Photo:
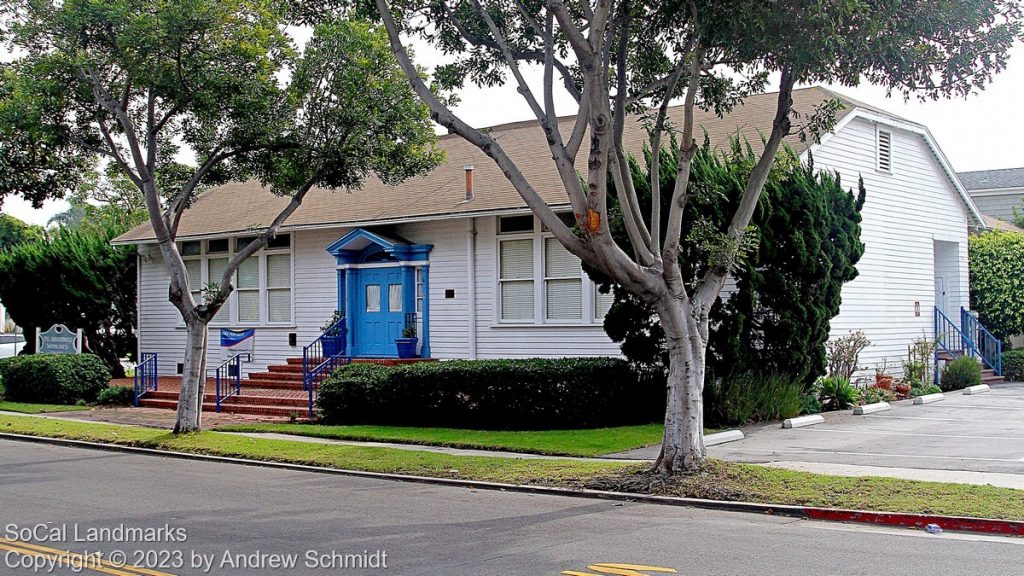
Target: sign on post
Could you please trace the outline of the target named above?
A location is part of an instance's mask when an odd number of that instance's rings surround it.
[[[36,351],[40,354],[76,354],[81,353],[82,345],[82,330],[73,331],[67,327],[61,324],[55,324],[45,332],[41,332],[39,328],[36,329]]]
[[[254,351],[254,343],[255,329],[239,330],[234,330],[223,328],[220,331],[220,345],[224,353],[222,357],[226,360],[240,353],[249,353],[251,357]]]

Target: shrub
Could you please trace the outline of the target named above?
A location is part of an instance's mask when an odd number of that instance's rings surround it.
[[[97,400],[98,404],[111,405],[129,405],[133,403],[134,399],[134,390],[132,387],[118,386],[110,386],[100,391]]]
[[[827,342],[826,346],[828,365],[828,373],[832,376],[843,379],[850,380],[859,368],[859,356],[871,343],[862,331],[852,331],[847,335]]]
[[[73,404],[79,401],[90,402],[95,401],[100,392],[110,384],[110,373],[100,358],[90,354],[60,355],[50,354],[21,356],[6,364],[3,373],[6,399],[11,401],[37,403]]]
[[[664,407],[664,381],[657,378],[641,376],[623,360],[611,358],[567,358],[561,359],[487,360],[461,360],[412,364],[394,367],[366,364],[344,365],[322,384],[317,401],[319,415],[325,423],[359,423],[457,427],[483,429],[539,429],[593,427],[652,422],[660,418]]]
[[[858,404],[872,404],[882,402],[892,402],[896,399],[894,393],[890,390],[874,387],[869,387],[861,391],[860,391]]]
[[[801,407],[800,412],[801,415],[817,414],[822,411],[822,404],[819,398],[813,394],[804,394],[800,399],[800,403]]]
[[[957,390],[981,384],[981,364],[975,359],[969,356],[965,356],[956,359],[946,365],[941,372],[940,385],[941,390],[946,391]]]
[[[856,404],[859,398],[860,394],[859,390],[852,385],[848,379],[835,376],[820,377],[814,386],[821,392],[819,392],[822,403],[824,409],[830,411],[847,409]]]
[[[1003,375],[1008,381],[1019,382],[1024,382],[1024,348],[1017,350],[1012,350],[1004,352],[1002,356],[1002,367]]]
[[[1019,281],[1024,274],[1024,235],[996,230],[969,237],[970,302],[972,310],[977,311],[980,321],[998,337],[1004,340],[1015,334],[1024,333],[1024,284]]]
[[[931,384],[926,386],[916,386],[912,387],[911,392],[911,397],[921,396],[938,393],[942,392],[941,387]]]
[[[774,374],[763,376],[750,373],[742,373],[719,379],[710,378],[705,387],[705,421],[708,426],[735,425],[742,425],[750,422],[780,420],[801,414],[802,406],[803,382],[797,378],[787,375]]]

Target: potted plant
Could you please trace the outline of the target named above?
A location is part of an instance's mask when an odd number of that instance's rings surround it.
[[[416,358],[416,351],[418,340],[415,326],[410,326],[405,327],[402,333],[402,337],[395,339],[398,356],[400,359]]]
[[[345,329],[344,324],[340,321],[343,317],[339,310],[335,310],[330,319],[321,327],[322,335],[321,339],[324,357],[332,357],[343,353],[345,349]]]
[[[886,373],[887,362],[884,358],[881,367],[876,367],[876,373],[875,378],[876,382],[875,387],[886,390],[891,390],[894,379],[892,375]]]

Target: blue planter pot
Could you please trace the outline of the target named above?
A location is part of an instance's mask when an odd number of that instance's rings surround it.
[[[411,338],[396,338],[395,342],[399,359],[415,358],[417,356],[416,351],[418,340],[415,336]]]

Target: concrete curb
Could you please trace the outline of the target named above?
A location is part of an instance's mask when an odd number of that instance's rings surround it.
[[[797,428],[809,426],[822,423],[824,422],[824,418],[820,415],[808,415],[784,420],[782,426],[784,429]]]
[[[868,404],[855,407],[853,411],[853,415],[866,415],[891,410],[891,405],[886,402],[878,402],[876,403]]]
[[[944,400],[945,398],[944,394],[940,393],[936,393],[919,396],[914,398],[913,405],[921,405],[928,404]]]
[[[978,385],[969,387],[963,389],[963,395],[971,395],[989,392],[991,391],[991,388],[985,384]]]
[[[705,435],[705,446],[713,446],[735,441],[742,440],[744,436],[743,432],[739,430],[729,430],[727,431]]]
[[[501,491],[677,506],[722,511],[740,512],[839,522],[849,522],[910,528],[921,528],[934,523],[947,530],[1019,536],[1024,536],[1024,521],[1018,521],[905,513],[897,513],[770,504],[736,501],[725,501],[584,489],[574,489],[416,476],[340,469],[209,455],[177,452],[68,439],[54,438],[0,432],[0,439],[5,439],[63,446],[212,462],[375,479]]]

